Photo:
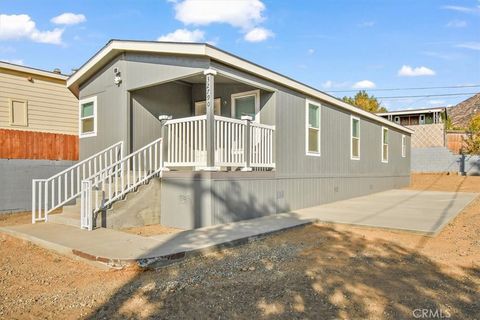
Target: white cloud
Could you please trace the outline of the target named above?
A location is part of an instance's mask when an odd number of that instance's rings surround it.
[[[311,48],[307,50],[307,52],[309,55],[313,55],[315,53],[315,49]]]
[[[174,4],[175,18],[185,25],[206,26],[215,23],[228,24],[235,28],[239,28],[244,35],[245,40],[251,42],[261,42],[275,35],[272,31],[261,26],[261,24],[265,19],[263,13],[266,8],[264,3],[260,0],[239,0],[235,1],[221,0],[166,0]]]
[[[458,12],[470,14],[480,14],[480,5],[475,6],[471,7],[460,6],[450,5],[446,5],[448,6],[444,6],[441,8],[445,9]]]
[[[466,42],[468,43],[464,43],[456,45],[456,47],[463,48],[465,48],[475,50],[480,50],[480,42]]]
[[[452,20],[448,22],[446,26],[450,28],[463,28],[467,26],[467,22],[463,20]]]
[[[375,25],[375,21],[365,21],[361,23],[357,26],[362,27],[373,27]]]
[[[352,88],[357,89],[371,89],[376,87],[375,83],[369,80],[362,80],[353,84]]]
[[[327,89],[340,88],[344,88],[349,87],[351,83],[347,82],[336,82],[331,80],[327,80],[321,84],[322,88]]]
[[[159,37],[157,40],[160,41],[186,42],[204,42],[204,31],[197,29],[191,31],[187,29],[177,29],[175,31]]]
[[[24,65],[24,61],[21,59],[2,59],[2,61],[13,64],[22,65]]]
[[[246,41],[253,42],[260,42],[268,39],[269,38],[274,36],[273,32],[267,29],[260,27],[256,27],[251,30],[245,34],[244,38]]]
[[[208,25],[212,23],[226,23],[245,30],[253,28],[264,20],[262,13],[265,9],[265,5],[259,0],[226,1],[212,0],[185,0],[175,3],[176,19],[187,25],[191,24],[196,25]]]
[[[437,73],[433,70],[424,66],[412,68],[411,66],[407,65],[403,65],[398,72],[398,76],[414,77],[419,76],[432,76],[436,74]]]
[[[55,24],[66,25],[73,25],[81,23],[86,21],[86,19],[85,15],[81,14],[68,13],[64,13],[51,19],[50,21]]]
[[[447,102],[444,100],[430,100],[427,102],[431,105],[443,105]]]
[[[27,14],[11,15],[0,14],[0,40],[14,40],[24,38],[28,38],[36,42],[55,44],[61,44],[62,40],[61,38],[64,30],[55,28],[54,30],[48,31],[39,31],[36,27],[35,23]]]

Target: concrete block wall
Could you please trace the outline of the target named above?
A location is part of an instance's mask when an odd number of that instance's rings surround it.
[[[48,178],[59,172],[64,170],[76,163],[76,161],[33,160],[23,159],[0,159],[0,214],[14,212],[27,211],[31,211],[32,185],[32,179],[41,179]]]
[[[433,147],[429,148],[412,148],[411,153],[411,172],[427,172],[432,173],[455,172],[455,173],[464,172],[468,175],[480,175],[480,155],[457,155],[452,153],[451,151],[444,147]]]

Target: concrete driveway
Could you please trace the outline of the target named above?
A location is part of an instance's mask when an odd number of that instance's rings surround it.
[[[294,212],[325,222],[330,222],[405,230],[429,234],[436,234],[447,224],[467,205],[479,194],[473,193],[465,193],[407,190],[392,190],[323,205],[298,210]]]

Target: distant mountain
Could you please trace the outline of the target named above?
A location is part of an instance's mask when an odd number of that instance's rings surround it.
[[[471,118],[475,115],[480,113],[480,93],[479,93],[460,103],[455,106],[448,108],[447,112],[448,116],[451,120],[452,126],[455,128],[466,128]]]

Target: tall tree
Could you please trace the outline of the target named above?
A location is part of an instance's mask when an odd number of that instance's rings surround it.
[[[345,102],[351,104],[367,111],[374,113],[383,112],[387,112],[387,109],[381,105],[377,98],[372,95],[370,96],[365,90],[361,90],[353,98],[345,96],[341,99]]]
[[[467,129],[467,137],[465,140],[465,145],[464,152],[468,154],[480,154],[480,114],[474,117],[470,120],[469,125]]]

